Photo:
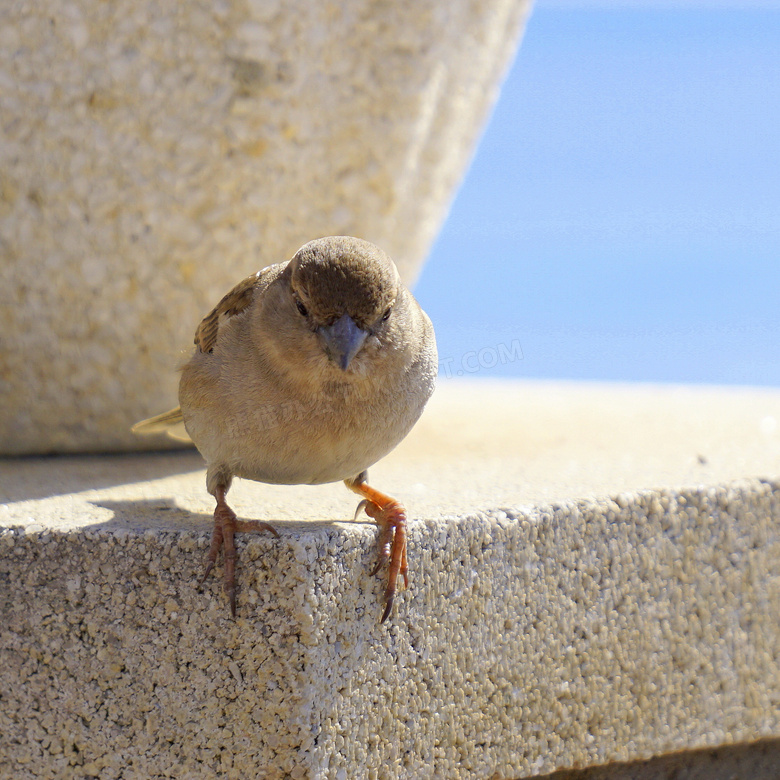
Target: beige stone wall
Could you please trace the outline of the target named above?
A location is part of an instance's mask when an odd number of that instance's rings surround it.
[[[321,235],[347,233],[377,242],[395,258],[407,280],[413,279],[446,212],[515,47],[529,4],[527,0],[428,0],[313,2],[306,0],[219,0],[215,2],[55,0],[0,4],[0,369],[4,412],[0,420],[0,453],[126,449],[150,444],[128,434],[132,421],[175,404],[177,364],[189,349],[196,322],[235,281],[267,264],[288,258],[302,242]]]

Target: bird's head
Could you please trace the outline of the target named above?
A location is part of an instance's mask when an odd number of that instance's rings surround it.
[[[298,365],[306,365],[309,371],[320,368],[334,377],[350,374],[365,374],[381,349],[398,341],[392,337],[396,329],[393,319],[403,288],[395,265],[385,253],[370,242],[348,236],[334,236],[311,241],[300,248],[289,263],[280,280],[279,294],[274,308],[279,340],[285,342],[285,354],[298,354]]]

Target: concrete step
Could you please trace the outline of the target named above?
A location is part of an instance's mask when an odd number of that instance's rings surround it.
[[[356,500],[343,486],[285,487],[239,482],[229,494],[238,516],[272,521],[281,536],[249,535],[240,541],[238,618],[230,619],[217,571],[200,591],[196,586],[208,545],[213,507],[196,452],[0,460],[0,598],[3,620],[0,630],[0,765],[15,778],[79,777],[516,778],[780,737],[780,390],[768,389],[545,383],[443,381],[415,432],[371,473],[371,483],[405,501],[410,515],[410,589],[398,595],[392,619],[380,625],[382,580],[371,576],[377,530],[368,522],[351,523]]]

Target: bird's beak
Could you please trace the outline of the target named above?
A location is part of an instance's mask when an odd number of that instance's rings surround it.
[[[333,325],[318,328],[318,332],[323,339],[328,356],[345,371],[350,363],[362,346],[369,333],[358,327],[354,321],[348,314],[343,314]]]

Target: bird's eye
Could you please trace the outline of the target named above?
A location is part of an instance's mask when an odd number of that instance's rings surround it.
[[[304,304],[299,300],[297,298],[295,302],[298,310],[300,314],[304,317],[308,315],[308,311]]]
[[[382,321],[384,321],[388,320],[391,314],[392,307],[389,307],[385,312],[382,317]]]

